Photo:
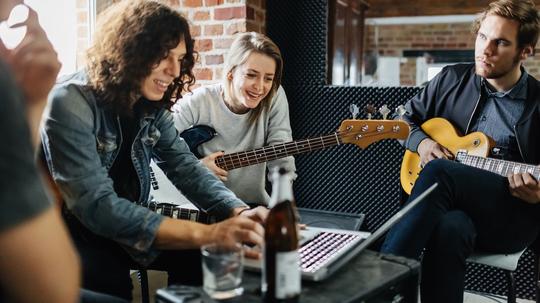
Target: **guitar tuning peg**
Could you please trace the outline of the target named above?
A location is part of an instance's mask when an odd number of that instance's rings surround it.
[[[357,115],[358,117],[359,109],[357,105],[353,103],[353,104],[350,105],[349,110],[350,111],[352,115],[352,119],[356,119]]]
[[[382,116],[383,120],[387,120],[388,115],[391,111],[390,110],[385,103],[384,106],[383,104],[379,110],[379,112]]]
[[[371,120],[373,115],[377,112],[377,111],[376,107],[371,104],[367,104],[364,108],[364,112],[367,114],[368,120]]]
[[[407,112],[404,106],[403,105],[399,105],[395,110],[396,115],[398,116],[401,121],[404,114],[405,115]]]

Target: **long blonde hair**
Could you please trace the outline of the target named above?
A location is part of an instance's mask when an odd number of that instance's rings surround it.
[[[281,83],[283,64],[281,53],[276,44],[269,38],[262,34],[254,32],[238,33],[225,57],[223,73],[223,83],[225,100],[231,100],[232,96],[232,80],[227,76],[234,72],[235,68],[245,63],[252,53],[259,53],[268,56],[274,60],[276,64],[276,68],[271,89],[267,96],[263,99],[257,107],[251,110],[249,120],[252,122],[256,121],[262,112],[270,108],[271,102]]]

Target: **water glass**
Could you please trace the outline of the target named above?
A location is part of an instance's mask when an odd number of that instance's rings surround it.
[[[239,243],[233,246],[225,246],[217,244],[209,244],[201,247],[202,259],[203,281],[203,289],[212,299],[221,300],[232,298],[240,295],[244,292],[241,284],[243,269],[243,252],[242,247]]]

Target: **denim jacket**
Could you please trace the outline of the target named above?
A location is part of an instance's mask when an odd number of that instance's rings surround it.
[[[113,182],[108,173],[113,164],[121,146],[122,138],[119,116],[99,104],[89,87],[84,72],[79,72],[68,77],[56,85],[49,97],[42,130],[42,140],[49,169],[62,194],[65,203],[70,212],[80,220],[82,224],[96,234],[113,240],[122,245],[138,263],[149,265],[160,252],[152,247],[158,227],[163,219],[161,215],[118,196],[113,187]],[[131,151],[133,164],[140,182],[140,194],[139,203],[147,201],[150,189],[150,160],[154,159],[172,182],[186,197],[201,209],[222,219],[229,216],[232,208],[246,205],[238,198],[193,155],[174,127],[172,116],[167,109],[159,109],[154,112],[146,114],[139,119],[140,130],[135,137]]]

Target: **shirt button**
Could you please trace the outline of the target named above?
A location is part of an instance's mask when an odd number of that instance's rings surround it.
[[[486,121],[487,118],[484,116],[482,116],[481,121]]]

